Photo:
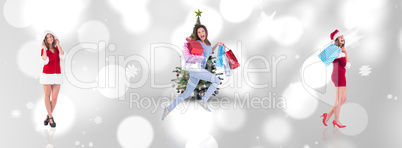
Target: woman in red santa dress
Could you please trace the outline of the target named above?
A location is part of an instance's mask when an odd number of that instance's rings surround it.
[[[321,117],[323,117],[323,123],[326,127],[328,121],[334,113],[335,118],[332,123],[334,127],[338,125],[338,128],[342,128],[346,127],[346,125],[342,125],[339,119],[339,117],[341,106],[346,100],[346,78],[345,73],[346,75],[346,69],[350,68],[350,64],[351,65],[349,61],[348,54],[345,48],[345,40],[343,34],[337,30],[336,30],[330,34],[331,40],[334,41],[335,45],[343,50],[333,62],[333,71],[331,77],[333,83],[334,83],[336,91],[336,98],[335,103],[328,113],[324,113]]]
[[[44,122],[44,126],[49,124],[52,128],[56,127],[56,123],[52,114],[55,108],[57,101],[58,95],[60,88],[60,86],[63,80],[61,73],[60,60],[64,58],[64,52],[60,46],[60,41],[55,34],[47,30],[44,34],[41,53],[41,59],[43,62],[43,70],[40,76],[40,84],[42,84],[44,89],[45,97],[44,99],[47,112],[47,116]]]

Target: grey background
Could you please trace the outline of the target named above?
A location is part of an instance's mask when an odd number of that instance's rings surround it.
[[[241,69],[236,69],[234,75],[239,76],[247,59],[257,55],[265,57],[272,64],[271,56],[285,55],[287,59],[280,62],[277,69],[277,87],[272,86],[272,73],[249,74],[251,81],[259,84],[268,82],[269,87],[257,89],[247,85],[242,74],[242,86],[221,89],[217,100],[226,97],[233,102],[235,92],[243,96],[247,93],[252,97],[267,97],[268,92],[274,92],[278,96],[284,96],[285,89],[292,84],[301,81],[301,68],[305,60],[329,42],[329,34],[336,28],[346,32],[358,31],[361,38],[348,48],[352,65],[351,69],[347,70],[348,96],[347,102],[360,105],[368,120],[364,123],[364,118],[355,112],[354,107],[350,110],[341,110],[341,123],[351,125],[344,131],[323,126],[319,117],[323,112],[328,112],[335,97],[332,81],[326,84],[326,92],[317,99],[310,96],[316,104],[305,104],[300,106],[314,109],[301,119],[290,116],[282,109],[226,109],[215,108],[210,114],[195,106],[189,106],[192,111],[181,114],[176,110],[163,121],[160,120],[164,104],[159,104],[155,113],[153,108],[143,109],[131,108],[128,97],[124,100],[107,98],[94,88],[90,89],[78,88],[65,79],[60,94],[69,98],[75,108],[61,110],[56,107],[55,117],[57,124],[56,130],[52,130],[48,127],[37,127],[47,114],[42,115],[40,120],[36,119],[37,109],[44,111],[40,104],[43,99],[43,89],[39,82],[38,78],[24,72],[24,68],[35,67],[39,62],[40,40],[43,30],[37,21],[23,27],[14,26],[5,17],[24,18],[18,14],[5,14],[7,1],[2,0],[1,4],[2,12],[0,19],[1,30],[0,43],[2,47],[0,57],[2,69],[1,76],[1,134],[0,146],[5,147],[92,147],[113,147],[123,147],[117,135],[119,126],[125,119],[133,116],[145,119],[152,128],[152,138],[148,147],[185,147],[188,139],[177,136],[185,130],[204,126],[201,119],[213,119],[206,132],[216,141],[219,148],[234,147],[349,147],[401,147],[401,140],[400,100],[401,78],[402,70],[400,66],[402,53],[401,30],[401,1],[392,0],[346,1],[292,1],[288,0],[252,1],[250,15],[240,22],[232,22],[223,16],[221,8],[221,1],[173,1],[149,0],[142,6],[125,5],[133,9],[144,8],[144,13],[140,15],[126,14],[123,8],[113,7],[110,1],[83,1],[82,10],[77,10],[75,4],[62,10],[69,10],[76,15],[63,15],[71,12],[50,11],[53,16],[63,16],[65,21],[75,20],[73,24],[59,30],[50,29],[60,37],[61,45],[66,52],[80,43],[93,41],[102,37],[102,33],[89,35],[79,40],[79,28],[88,21],[95,20],[101,22],[107,29],[108,39],[103,39],[107,45],[112,44],[116,45],[116,50],[106,55],[121,56],[140,55],[150,64],[150,45],[154,43],[172,43],[180,47],[181,39],[177,39],[174,33],[182,27],[191,29],[183,31],[190,35],[192,26],[195,21],[194,7],[205,11],[200,21],[209,28],[210,39],[213,44],[219,41],[223,42],[235,51],[240,51],[236,45],[238,41],[242,43],[242,53],[234,53],[240,58]],[[171,50],[158,50],[155,55],[155,83],[165,84],[177,76],[171,71],[180,64],[179,55]],[[97,53],[81,50],[73,59],[73,71],[77,78],[84,81],[95,81],[98,73]],[[133,93],[148,97],[170,97],[171,92],[175,93],[174,88],[151,88],[151,75],[141,75],[143,68],[135,61],[131,61],[139,70],[139,75],[131,80],[133,84],[142,77],[149,77],[143,87],[127,89],[126,94]],[[273,21],[288,17],[295,18],[301,23],[291,25],[290,30],[299,28],[300,33],[283,30],[276,34],[271,31],[264,32],[256,31],[257,25],[272,14]],[[268,120],[278,118],[287,123],[286,130],[291,132],[282,141],[276,142],[269,138],[267,134],[276,132],[280,135],[281,131],[264,131]],[[144,21],[144,16],[150,20],[145,29],[137,32],[124,25],[124,19],[131,18],[135,22]],[[64,129],[63,117],[56,114],[68,114],[75,111],[68,128]],[[372,68],[369,76],[361,76],[359,68],[364,65],[368,65]],[[37,42],[37,47],[32,47],[32,52],[25,52],[23,45],[31,41]],[[213,31],[217,22],[207,22],[214,17],[204,18],[213,15],[221,22],[220,29]],[[173,128],[181,119],[190,125],[184,128]],[[260,61],[254,61],[249,67],[260,68],[266,66]],[[179,116],[189,117],[193,115],[205,116],[192,121],[186,120]],[[15,7],[16,11],[25,9],[20,6],[29,2],[16,0],[19,5]],[[141,143],[143,136],[132,138],[133,143]],[[235,128],[226,131],[225,124],[236,124]],[[346,134],[362,128],[358,126],[367,126],[354,135]],[[52,25],[62,25],[67,22],[44,22]],[[142,134],[149,131],[131,131],[127,129],[130,133]],[[100,124],[93,122],[97,116],[103,120]],[[20,60],[23,64],[18,63],[20,57],[34,57]],[[351,23],[348,17],[359,20]],[[218,117],[231,122],[217,121]],[[35,105],[31,108],[27,106],[31,101]],[[278,28],[267,25],[266,27],[274,30]],[[186,102],[194,103],[193,99]],[[47,14],[41,14],[45,19]],[[74,1],[70,3],[82,4]]]

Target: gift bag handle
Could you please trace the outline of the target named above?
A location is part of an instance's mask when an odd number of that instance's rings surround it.
[[[231,50],[231,49],[224,45],[223,48],[224,46],[226,52],[226,49]]]

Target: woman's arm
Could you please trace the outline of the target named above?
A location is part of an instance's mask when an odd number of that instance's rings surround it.
[[[345,48],[345,47],[340,48],[343,50],[341,51],[345,53],[345,55],[346,61],[349,62],[349,60],[347,52]]]
[[[56,41],[56,45],[58,48],[59,53],[62,55],[64,55],[64,52],[60,46],[60,42],[58,38]]]
[[[41,51],[42,53],[41,54],[42,60],[46,60],[48,58],[47,55],[46,50],[47,50],[45,45],[43,43],[41,44],[42,50]]]
[[[349,69],[351,67],[351,63],[349,61],[348,54],[345,48],[343,46],[342,50],[345,54],[346,63],[344,67],[347,69]]]
[[[225,45],[221,42],[219,42],[215,44],[212,48],[212,52],[215,52],[213,51],[217,48],[216,47],[220,46],[224,46]]]

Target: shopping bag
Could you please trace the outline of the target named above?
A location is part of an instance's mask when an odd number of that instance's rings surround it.
[[[231,76],[232,74],[232,70],[229,63],[227,58],[225,54],[223,54],[222,59],[222,63],[224,70],[226,76]]]
[[[330,45],[323,50],[318,56],[325,65],[328,66],[336,59],[342,50],[334,44],[332,44]]]
[[[215,67],[223,67],[223,56],[227,56],[225,54],[224,47],[223,46],[219,46],[217,59],[216,60]]]
[[[226,50],[226,54],[225,52],[227,58],[230,65],[230,67],[231,69],[235,69],[239,67],[240,65],[237,60],[231,49],[230,48],[227,52]]]

